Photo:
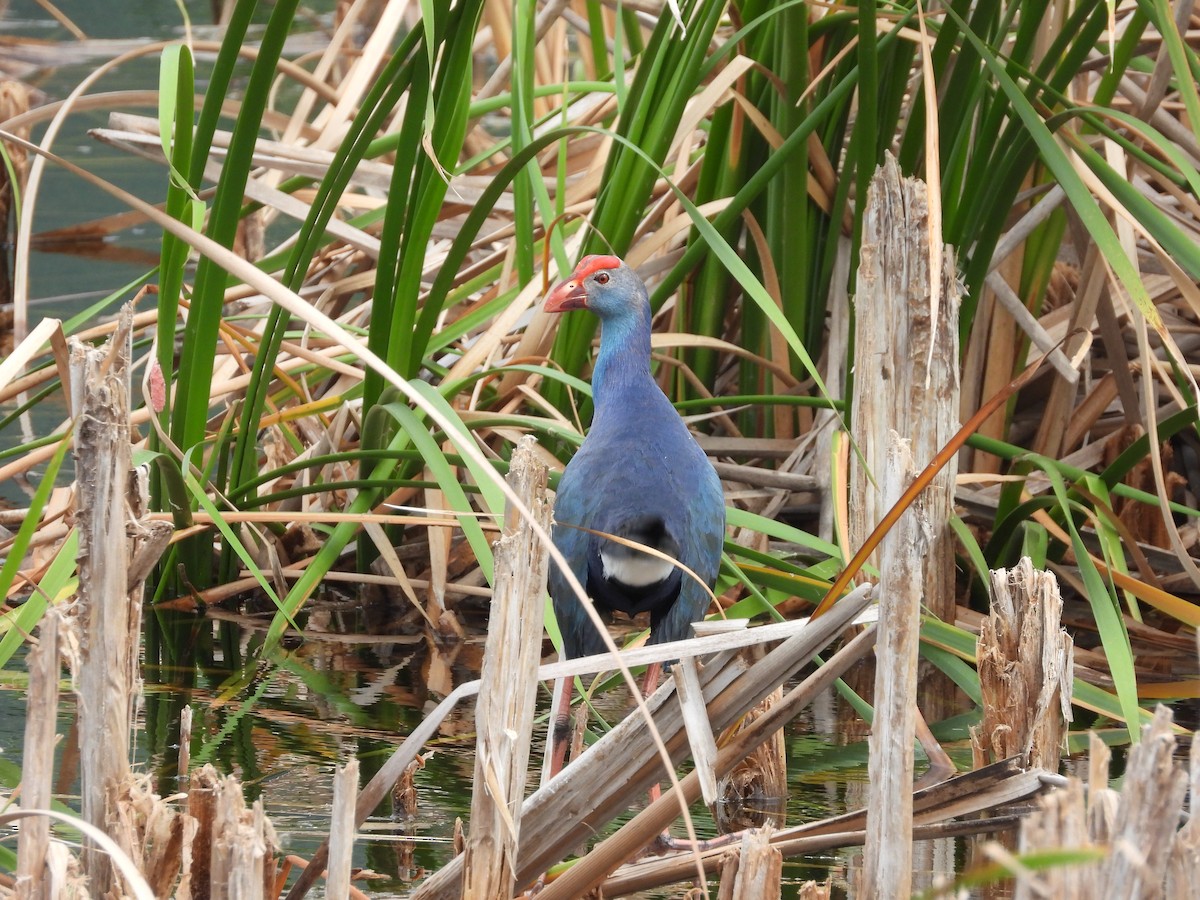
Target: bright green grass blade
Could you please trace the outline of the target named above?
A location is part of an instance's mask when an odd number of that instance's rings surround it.
[[[1122,536],[1113,523],[1117,520],[1105,483],[1099,476],[1092,475],[1082,481],[1081,492],[1086,490],[1088,499],[1095,507],[1095,514],[1093,520],[1103,559],[1108,567],[1125,575],[1130,575],[1124,552]],[[1142,622],[1142,616],[1135,596],[1127,590],[1123,592],[1126,608],[1131,618],[1138,622]]]
[[[263,32],[258,54],[242,97],[241,107],[230,138],[227,155],[213,200],[207,235],[225,247],[232,248],[241,211],[243,194],[253,164],[253,155],[261,121],[271,95],[277,67],[299,0],[278,0],[273,7],[270,20]],[[208,257],[201,256],[195,276],[195,293],[184,333],[175,406],[172,416],[170,434],[176,445],[182,448],[192,447],[203,440],[208,417],[209,393],[226,281],[225,272]]]
[[[1131,184],[1123,173],[1115,171],[1100,154],[1089,147],[1086,142],[1068,132],[1067,136],[1071,146],[1090,167],[1121,204],[1170,255],[1172,259],[1194,279],[1200,279],[1200,249],[1191,235],[1184,232],[1149,198]]]
[[[988,586],[990,577],[990,568],[974,535],[958,515],[951,515],[949,522],[950,526],[971,563],[975,574],[983,585]]]
[[[1109,266],[1148,322],[1161,333],[1164,326],[1135,267],[1125,254],[1120,242],[1099,205],[1074,168],[1045,122],[993,52],[966,24],[952,7],[946,7],[946,15],[956,21],[963,30],[963,35],[974,47],[1008,99],[1014,111],[1025,127],[1025,132],[1036,144],[1042,161],[1052,173]]]
[[[1132,742],[1136,743],[1140,737],[1139,721],[1140,717],[1132,650],[1116,597],[1093,563],[1071,514],[1079,506],[1068,497],[1066,484],[1055,469],[1048,467],[1042,469],[1048,475],[1055,495],[1063,512],[1077,566],[1084,585],[1086,598],[1092,609],[1121,708],[1121,716],[1127,724]]]
[[[48,607],[69,599],[78,589],[76,570],[78,550],[78,531],[72,530],[64,541],[36,588],[23,604],[0,615],[0,630],[3,634],[0,644],[0,669],[7,665],[13,654],[33,631]]]
[[[1200,95],[1197,91],[1197,80],[1200,76],[1200,69],[1196,66],[1194,52],[1184,42],[1179,32],[1170,0],[1154,0],[1153,6],[1157,19],[1157,28],[1165,44],[1174,74],[1174,85],[1183,101],[1186,112],[1185,122],[1190,122],[1194,136],[1200,137]]]
[[[1163,155],[1173,165],[1175,173],[1183,179],[1194,195],[1200,197],[1200,173],[1196,170],[1187,157],[1175,144],[1150,124],[1120,110],[1107,109],[1102,112],[1105,117],[1114,119],[1121,123],[1131,132],[1139,135],[1153,146],[1154,151]]]
[[[983,706],[978,672],[957,656],[929,643],[922,642],[920,646],[920,654],[931,662],[941,671],[978,706]]]
[[[1022,540],[1020,553],[1020,557],[1028,557],[1035,568],[1044,569],[1047,565],[1049,554],[1049,535],[1044,526],[1037,522],[1030,520],[1023,520],[1021,524],[1021,536]]]
[[[41,589],[35,590],[26,603],[0,617],[5,633],[0,642],[0,669],[6,664],[14,652],[31,632],[49,603],[62,599],[64,584],[74,570],[75,552],[66,552],[72,541],[68,540],[58,552],[50,570],[43,579]],[[55,481],[71,443],[69,433],[61,436],[59,446],[50,460],[30,503],[29,510],[7,548],[7,554],[0,572],[0,597],[8,597],[32,539],[41,524],[41,516],[55,486]]]
[[[730,507],[727,511],[727,522],[732,528],[746,527],[779,540],[797,544],[822,555],[841,560],[841,552],[835,545],[781,522],[764,517],[748,511]]]
[[[404,429],[413,445],[419,452],[425,466],[429,468],[446,499],[452,515],[457,512],[463,513],[458,518],[462,530],[489,582],[492,581],[492,556],[490,544],[481,528],[475,511],[462,487],[452,466],[429,430],[429,426],[406,404],[396,402],[382,405],[382,409]],[[501,498],[501,511],[504,504]]]
[[[213,520],[225,543],[238,557],[262,590],[277,608],[277,616],[283,616],[287,624],[299,631],[299,628],[285,609],[270,580],[258,565],[232,526],[224,519],[222,512],[208,496],[206,490],[192,473],[190,463],[183,468],[183,479],[193,499]]]

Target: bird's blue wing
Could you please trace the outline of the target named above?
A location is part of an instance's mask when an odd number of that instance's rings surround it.
[[[588,557],[592,539],[588,532],[567,525],[587,521],[586,509],[590,496],[587,486],[577,476],[577,472],[568,467],[562,478],[555,498],[553,540],[581,586],[587,588]],[[604,651],[604,643],[578,597],[557,563],[552,561],[548,572],[548,584],[556,619],[563,638],[565,657],[574,658]]]
[[[677,535],[681,546],[680,561],[710,586],[716,582],[724,542],[726,518],[723,492],[719,477],[697,445],[697,455],[691,457],[683,468],[690,473],[690,492],[682,505],[686,515]],[[685,573],[678,598],[652,633],[651,643],[659,643],[692,638],[691,624],[702,619],[711,602],[709,592],[693,578]]]

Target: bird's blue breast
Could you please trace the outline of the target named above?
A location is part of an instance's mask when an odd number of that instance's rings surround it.
[[[627,571],[602,558],[606,550],[613,556],[613,543],[570,526],[582,526],[595,532],[656,536],[636,541],[657,543],[710,585],[715,580],[724,536],[724,504],[720,483],[709,461],[665,396],[648,377],[643,385],[624,386],[599,399],[592,430],[564,472],[556,498],[554,540],[598,607],[631,613],[650,611],[653,642],[687,638],[690,623],[702,617],[709,600],[706,591],[675,566],[660,583],[625,584],[606,573]],[[559,572],[551,571],[551,591],[570,657],[602,650],[602,643]]]

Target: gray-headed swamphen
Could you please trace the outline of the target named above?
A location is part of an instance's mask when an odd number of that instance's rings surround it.
[[[717,576],[725,531],[725,508],[722,487],[713,466],[651,374],[651,310],[644,282],[616,256],[595,255],[582,258],[569,279],[556,286],[544,301],[548,313],[587,308],[601,320],[600,348],[592,376],[594,419],[583,444],[567,466],[557,489],[552,539],[602,615],[617,610],[631,615],[650,612],[650,644],[691,638],[691,624],[703,618],[710,599],[705,589],[676,565],[595,533],[615,535],[656,549],[685,565],[711,587]],[[605,643],[557,566],[550,566],[549,587],[567,659],[603,652]],[[568,678],[556,710],[551,775],[560,770],[564,759],[572,680]],[[659,666],[646,672],[646,693],[658,686]]]

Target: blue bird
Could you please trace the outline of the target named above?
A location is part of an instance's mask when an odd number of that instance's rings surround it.
[[[644,282],[616,256],[595,255],[582,258],[570,278],[556,286],[545,299],[546,312],[590,309],[601,321],[600,347],[592,378],[594,412],[591,430],[561,476],[555,500],[553,541],[603,617],[616,610],[630,615],[650,613],[650,644],[691,638],[691,624],[703,618],[711,597],[702,585],[671,562],[607,538],[611,534],[657,550],[691,570],[711,588],[717,577],[725,531],[725,507],[721,483],[711,463],[651,374],[651,309]],[[568,659],[605,651],[603,640],[557,566],[550,566],[549,588]],[[563,764],[572,681],[568,678],[556,712],[551,774],[556,774]],[[646,671],[646,694],[657,688],[659,666]]]

